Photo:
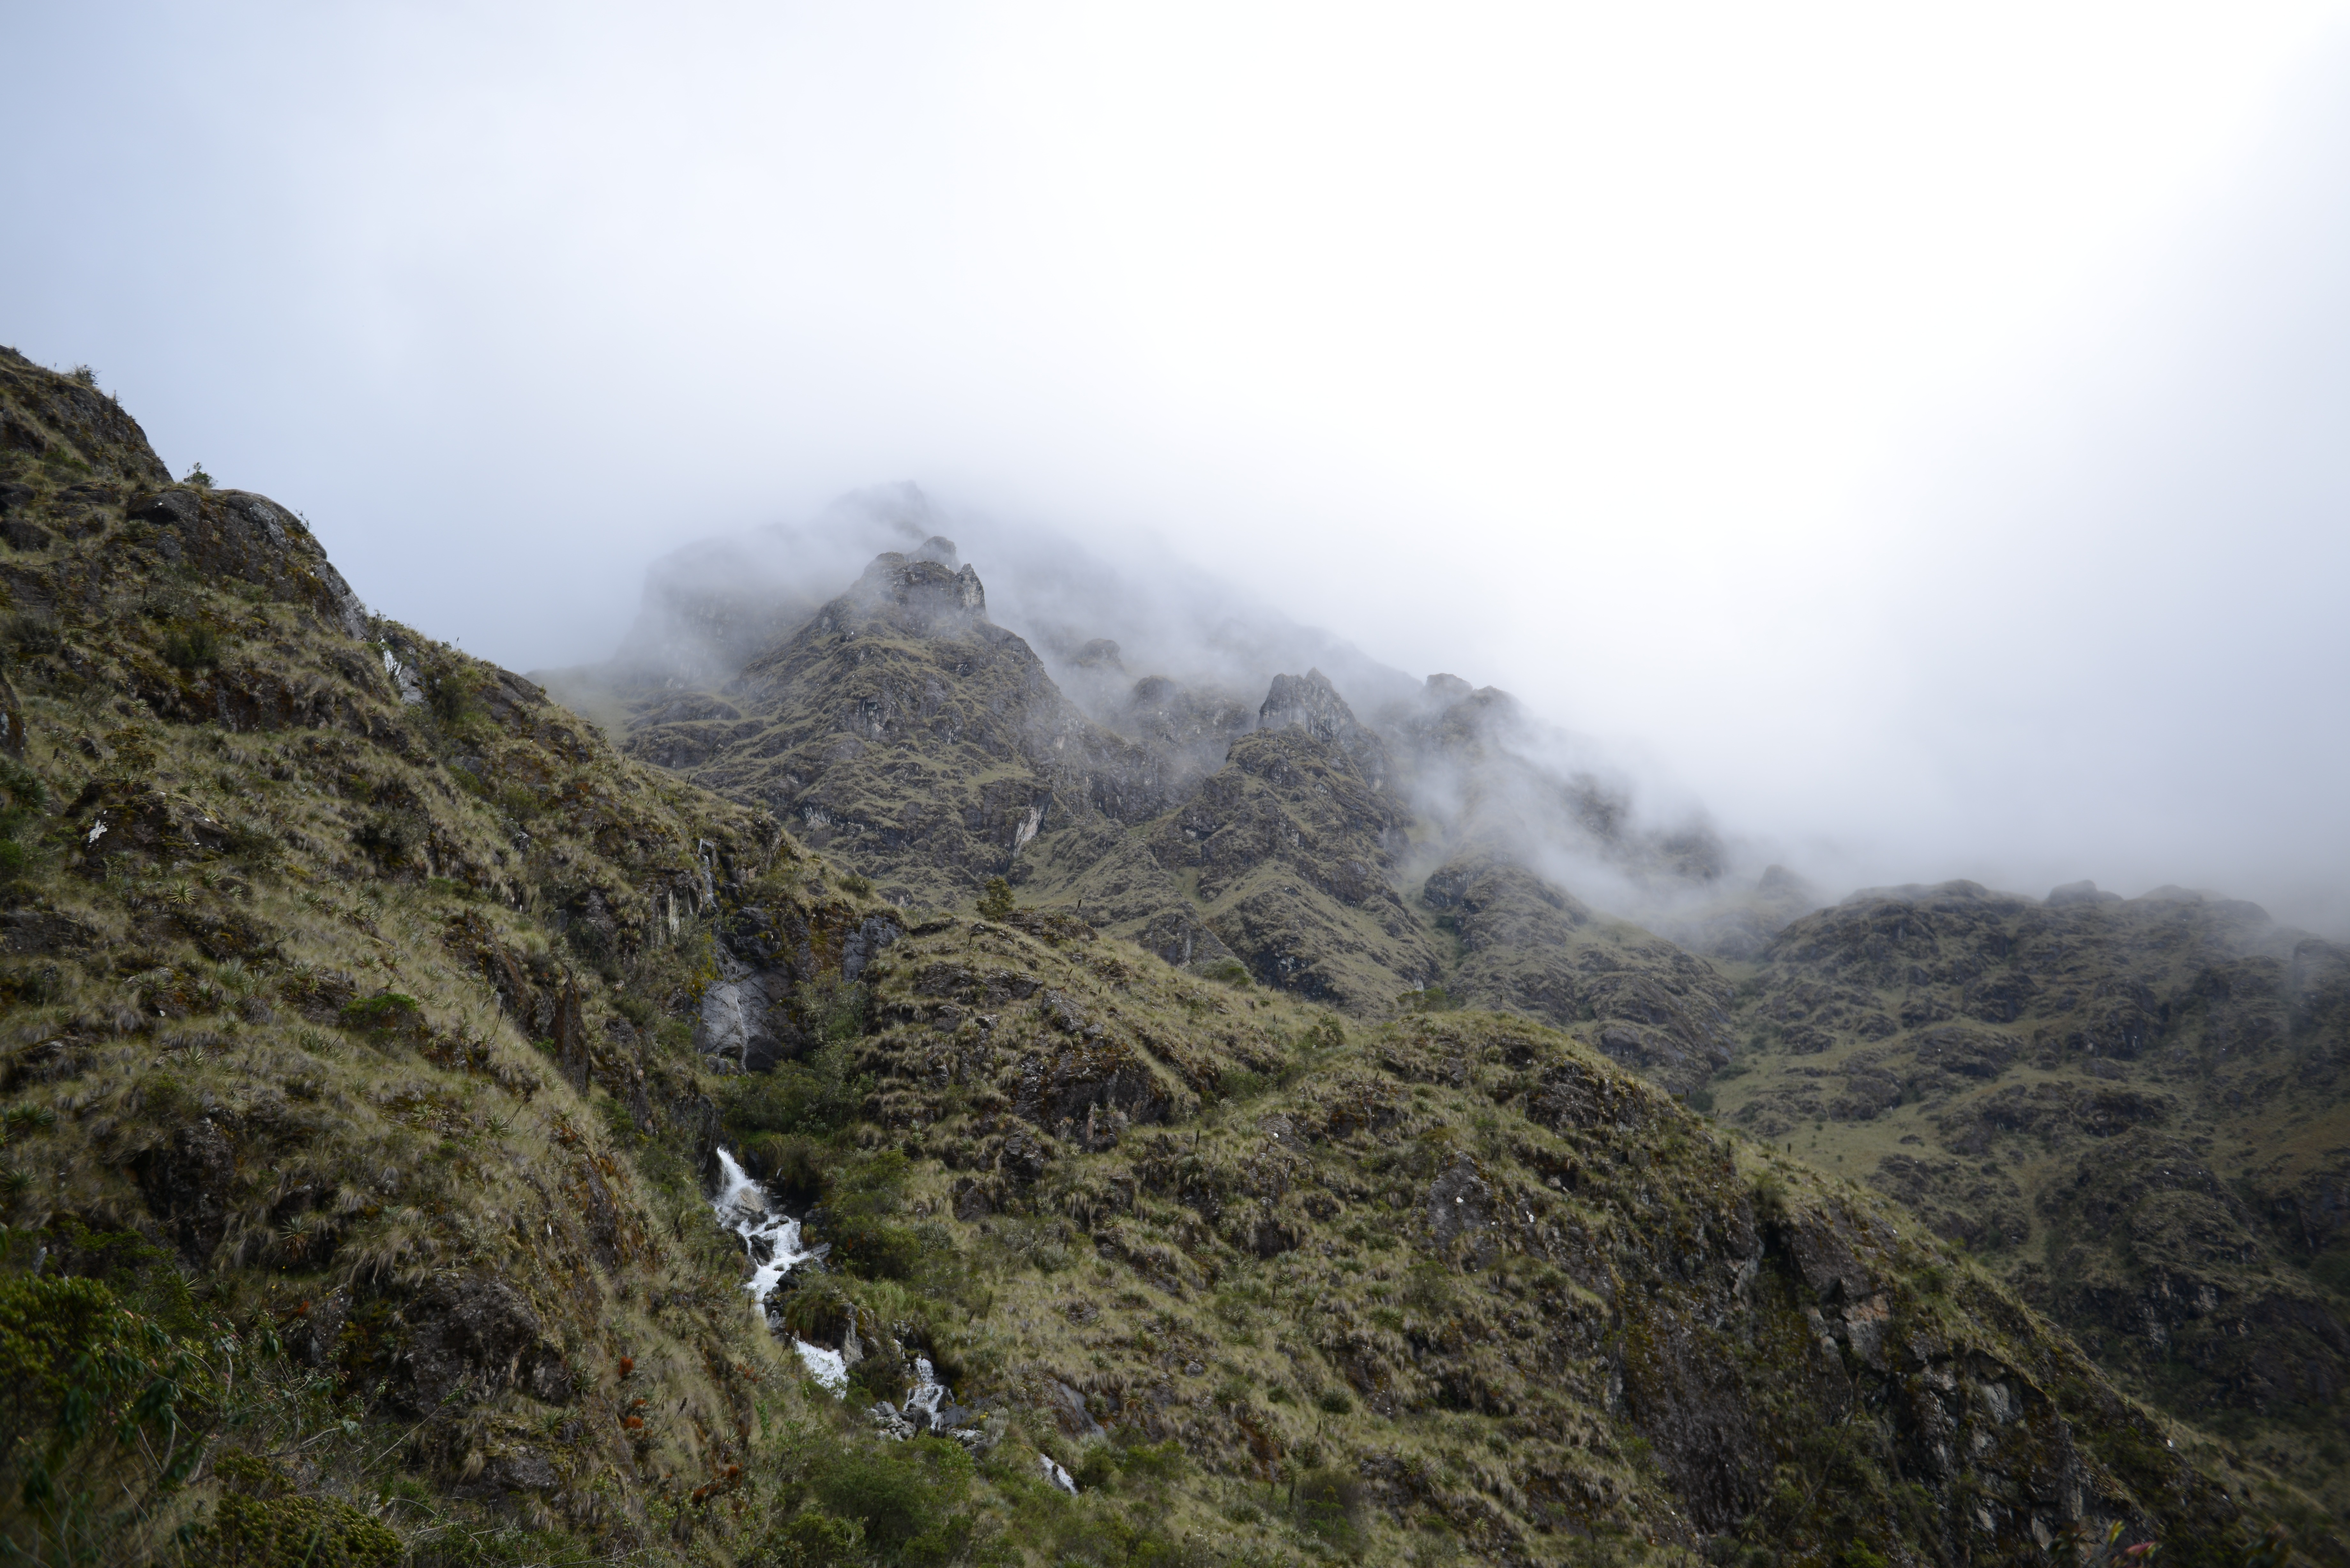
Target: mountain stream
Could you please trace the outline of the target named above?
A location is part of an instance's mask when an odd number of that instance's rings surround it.
[[[744,1286],[755,1308],[776,1334],[787,1332],[779,1311],[769,1305],[769,1298],[795,1266],[822,1258],[828,1248],[803,1249],[800,1221],[776,1209],[763,1187],[745,1173],[730,1151],[722,1147],[716,1151],[721,1171],[720,1189],[712,1203],[720,1222],[743,1239],[754,1272]],[[793,1334],[794,1347],[811,1376],[837,1397],[846,1397],[848,1371],[842,1351],[811,1344]]]
[[[829,1247],[803,1248],[800,1221],[781,1211],[759,1182],[748,1176],[730,1151],[719,1147],[720,1184],[712,1204],[719,1221],[743,1240],[754,1271],[744,1288],[774,1333],[790,1333],[780,1311],[768,1303],[790,1271],[805,1263],[819,1263]],[[958,1407],[926,1355],[914,1355],[914,1386],[899,1407],[877,1403],[870,1414],[884,1436],[901,1440],[925,1429],[977,1447],[992,1443],[991,1426],[980,1423],[980,1411]],[[846,1397],[848,1385],[847,1360],[843,1351],[810,1343],[792,1334],[793,1347],[812,1376],[837,1397]],[[1049,1457],[1039,1455],[1040,1466],[1050,1483],[1074,1495],[1080,1489],[1072,1475]]]

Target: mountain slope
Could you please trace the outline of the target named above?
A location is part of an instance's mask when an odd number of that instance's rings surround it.
[[[2081,884],[2038,901],[1957,883],[1861,894],[1786,928],[1742,985],[1740,1021],[1752,1041],[1717,1092],[1725,1119],[1833,1163],[1918,1207],[1942,1234],[1974,1248],[2135,1387],[2262,1452],[2342,1510],[2350,1469],[2350,950],[2278,927],[2254,906],[2169,889],[2126,901]]]
[[[1591,874],[1618,892],[1645,879],[1719,888],[1717,841],[1627,830],[1616,796],[1529,761],[1523,720],[1505,695],[1443,677],[1367,725],[1326,679],[1281,675],[1253,716],[1224,699],[1147,677],[1109,719],[1149,764],[1165,809],[1114,820],[1037,769],[1024,780],[1043,830],[1024,847],[1006,810],[977,862],[997,855],[1024,896],[1205,968],[1232,958],[1259,981],[1373,1019],[1396,1005],[1496,1007],[1567,1028],[1616,1060],[1780,1143],[1810,1120],[1822,1154],[1921,1209],[1950,1239],[1996,1253],[2009,1280],[2074,1330],[2138,1391],[2247,1442],[2339,1508],[2350,1439],[2336,1253],[2346,1130],[2334,1061],[2350,1025],[2326,1009],[2332,950],[2278,933],[2251,907],[2160,896],[2125,910],[2090,889],[2062,890],[2048,905],[1970,888],[1893,890],[1798,920],[1818,899],[1783,870],[1675,914],[1672,929],[1720,962],[1596,910],[1533,868],[1555,861],[1556,822],[1578,823]],[[2182,1141],[2178,1064],[2132,1064],[2137,1045],[2192,1012],[2222,1019],[2240,1064],[2288,1035],[2302,1042],[2291,1069],[2199,1088],[2208,1115]],[[821,716],[854,707],[802,666],[763,696]],[[1088,723],[1035,659],[1023,662],[1024,687],[1063,736]],[[2262,1110],[2289,1081],[2303,1093],[2300,1122],[2282,1145]],[[921,858],[889,859],[852,835],[831,846],[874,874]],[[2212,1138],[2262,1142],[2265,1166],[2214,1151]],[[805,730],[806,746],[856,744],[837,721]],[[1118,660],[1103,647],[1087,680]]]
[[[38,1559],[140,1563],[1232,1563],[2037,1562],[2065,1530],[2158,1536],[2185,1562],[2237,1561],[2267,1522],[2270,1476],[2119,1395],[2064,1336],[1892,1203],[1721,1131],[1571,1037],[1524,1019],[1464,1011],[1349,1022],[1290,992],[1204,980],[1061,911],[910,916],[786,835],[770,815],[627,758],[523,680],[361,612],[297,516],[249,493],[166,486],[133,426],[12,355],[0,359],[9,522],[36,528],[6,560],[7,808],[0,841],[6,1247],[0,1249],[0,1537]],[[845,1368],[855,1399],[837,1401],[738,1293],[746,1262],[708,1208],[721,1142],[734,1147],[830,1255],[791,1274],[775,1319]],[[1303,781],[1361,761],[1307,724],[1248,738]],[[930,1432],[908,1437],[901,1401],[927,1362],[953,1389]],[[714,1002],[744,1049],[710,1050]]]

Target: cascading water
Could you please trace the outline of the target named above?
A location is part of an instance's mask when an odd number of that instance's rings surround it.
[[[800,1222],[776,1210],[763,1188],[746,1174],[728,1150],[716,1150],[721,1174],[719,1191],[712,1202],[720,1222],[743,1238],[754,1272],[744,1288],[775,1333],[788,1332],[780,1313],[768,1305],[770,1297],[795,1266],[820,1260],[829,1248],[802,1249]],[[876,1404],[871,1414],[885,1436],[900,1440],[927,1430],[978,1448],[993,1440],[988,1428],[976,1423],[980,1412],[958,1407],[927,1356],[914,1355],[915,1385],[901,1407]],[[793,1335],[794,1348],[811,1375],[837,1397],[846,1397],[849,1378],[844,1351],[811,1344]],[[1074,1493],[1077,1486],[1066,1472],[1046,1459],[1045,1471],[1054,1483]]]
[[[799,1264],[821,1258],[828,1248],[802,1249],[800,1222],[775,1209],[764,1189],[747,1175],[727,1149],[716,1150],[721,1172],[720,1189],[712,1203],[720,1222],[743,1239],[754,1272],[745,1286],[754,1307],[776,1333],[785,1331],[779,1313],[768,1306],[769,1299],[787,1273]],[[794,1335],[794,1347],[812,1376],[837,1397],[845,1397],[848,1375],[842,1352],[810,1344]]]

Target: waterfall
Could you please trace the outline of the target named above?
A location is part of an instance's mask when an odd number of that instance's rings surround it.
[[[776,1209],[761,1185],[747,1175],[728,1149],[716,1150],[721,1170],[720,1189],[712,1202],[719,1221],[743,1240],[754,1272],[744,1286],[754,1308],[775,1333],[786,1332],[779,1313],[768,1305],[769,1300],[786,1274],[799,1264],[820,1259],[828,1249],[802,1250],[800,1222]],[[838,1397],[847,1394],[847,1372],[842,1352],[810,1344],[793,1335],[795,1349],[811,1376]]]

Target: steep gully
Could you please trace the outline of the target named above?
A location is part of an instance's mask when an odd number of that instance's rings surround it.
[[[743,1286],[774,1334],[791,1335],[793,1347],[812,1377],[837,1397],[847,1397],[849,1381],[847,1351],[810,1343],[793,1333],[769,1301],[789,1273],[804,1264],[820,1266],[829,1246],[803,1247],[801,1222],[782,1210],[727,1149],[716,1150],[721,1179],[712,1205],[720,1223],[743,1240],[753,1273]],[[939,1381],[931,1360],[918,1354],[914,1358],[914,1385],[898,1408],[878,1403],[870,1414],[883,1435],[902,1440],[919,1430],[932,1430],[972,1445],[985,1440],[985,1428],[972,1423],[976,1414],[955,1406],[949,1387]],[[1047,1456],[1039,1456],[1040,1467],[1052,1483],[1073,1495],[1079,1489],[1067,1470]]]

